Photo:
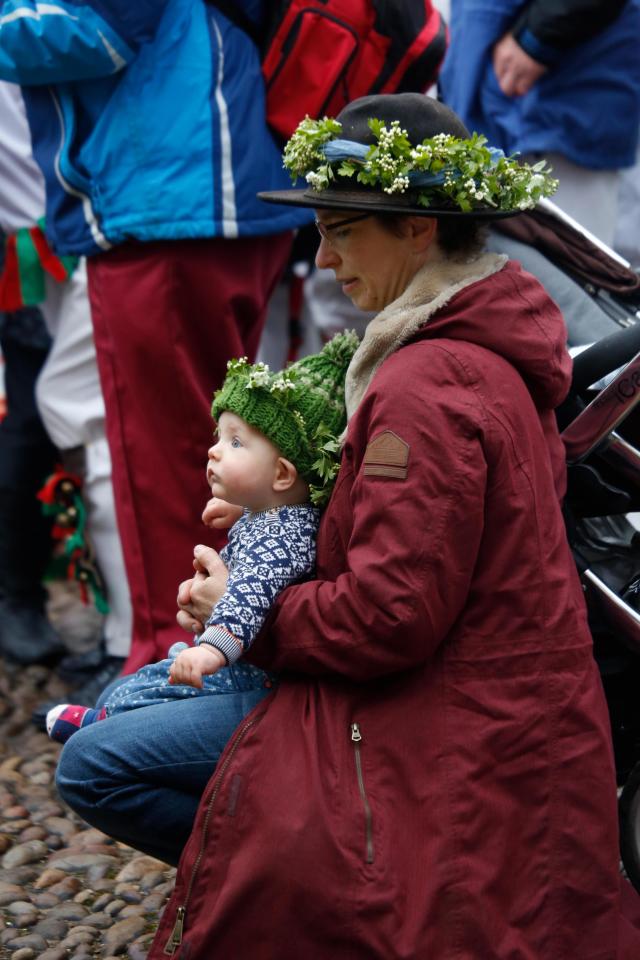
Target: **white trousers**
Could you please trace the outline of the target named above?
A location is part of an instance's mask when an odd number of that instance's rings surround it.
[[[105,645],[108,655],[127,657],[131,646],[132,615],[130,597],[117,525],[111,476],[111,460],[105,434],[105,411],[98,373],[87,290],[86,267],[82,259],[70,280],[60,284],[47,277],[47,297],[40,307],[53,341],[51,350],[37,382],[36,393],[37,404],[46,429],[55,445],[61,450],[84,447],[85,456],[84,498],[87,511],[87,529],[106,588],[109,609],[104,626]]]

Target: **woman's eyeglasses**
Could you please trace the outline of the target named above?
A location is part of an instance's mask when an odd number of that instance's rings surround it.
[[[334,249],[344,237],[337,236],[331,232],[350,225],[370,217],[373,214],[365,213],[359,215],[338,221],[329,225],[323,223],[316,219],[315,225],[319,232],[321,237],[328,242]]]

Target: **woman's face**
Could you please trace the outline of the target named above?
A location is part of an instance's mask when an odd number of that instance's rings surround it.
[[[320,244],[315,260],[317,267],[332,269],[345,294],[361,310],[378,312],[394,300],[403,292],[421,264],[417,261],[410,229],[403,229],[404,224],[401,220],[399,235],[389,232],[373,214],[350,224],[331,229],[335,225],[359,216],[353,211],[336,211],[318,210],[316,223],[322,227]]]

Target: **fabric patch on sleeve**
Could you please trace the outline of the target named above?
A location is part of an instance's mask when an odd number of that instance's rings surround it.
[[[381,476],[402,479],[406,479],[408,472],[409,445],[393,432],[386,430],[370,442],[367,446],[364,457],[364,474],[370,476]]]

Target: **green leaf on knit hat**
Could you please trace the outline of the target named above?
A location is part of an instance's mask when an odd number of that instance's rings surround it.
[[[321,423],[314,434],[314,447],[318,455],[312,466],[321,483],[310,485],[310,500],[316,506],[324,506],[329,498],[339,470],[340,462],[341,444],[337,437],[331,433],[325,425]]]

